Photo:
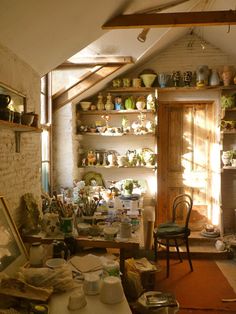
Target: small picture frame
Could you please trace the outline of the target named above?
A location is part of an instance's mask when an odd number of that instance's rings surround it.
[[[9,211],[5,200],[3,196],[0,196],[0,272],[3,272],[9,275],[16,273],[18,271],[19,267],[23,266],[27,263],[28,259],[28,255],[19,233],[17,228],[11,215]]]

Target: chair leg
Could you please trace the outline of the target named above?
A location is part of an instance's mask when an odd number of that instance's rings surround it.
[[[170,265],[169,256],[169,239],[166,239],[166,251],[167,265],[166,263],[167,268],[167,272],[166,275],[168,279],[169,276],[169,263]]]
[[[176,249],[180,262],[182,262],[183,261],[180,253],[178,243],[176,239],[174,239]]]
[[[157,251],[158,247],[157,243],[157,239],[158,238],[154,237],[154,258],[156,263],[157,259]]]
[[[188,236],[185,241],[186,243],[186,249],[189,263],[191,271],[193,271],[193,268],[190,254],[189,247]]]

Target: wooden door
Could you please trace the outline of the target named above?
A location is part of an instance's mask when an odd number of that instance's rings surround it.
[[[191,220],[192,229],[202,228],[202,224],[209,222],[209,214],[212,209],[211,186],[212,180],[210,162],[211,146],[213,142],[213,104],[208,102],[200,103],[172,102],[160,102],[158,116],[158,186],[157,219],[156,224],[171,219],[171,205],[174,197],[181,193],[188,193],[193,197],[194,203],[194,207],[191,216]],[[179,217],[181,221],[186,217]]]

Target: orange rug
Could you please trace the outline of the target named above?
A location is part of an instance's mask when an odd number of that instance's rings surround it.
[[[236,302],[222,302],[222,299],[236,298],[236,294],[215,262],[210,260],[192,260],[194,272],[190,272],[190,268],[187,260],[185,260],[181,263],[177,260],[170,260],[170,274],[169,278],[166,278],[166,260],[160,260],[159,263],[162,267],[162,271],[156,274],[156,283],[155,290],[160,291],[172,292],[175,296],[180,305],[180,309],[179,314],[236,314]]]

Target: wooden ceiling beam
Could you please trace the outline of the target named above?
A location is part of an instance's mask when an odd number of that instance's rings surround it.
[[[134,14],[120,15],[112,19],[105,23],[102,27],[104,29],[120,29],[143,28],[154,28],[177,27],[209,26],[230,25],[236,25],[236,10],[229,10],[227,11],[212,11],[190,12],[167,13],[147,14]]]
[[[71,68],[84,67],[94,66],[98,65],[117,64],[128,64],[133,63],[133,61],[132,57],[128,56],[130,57],[82,57],[75,60],[75,62],[71,61],[67,61],[63,63],[56,68],[56,70],[61,69]]]
[[[72,101],[82,93],[84,92],[108,76],[112,74],[118,70],[126,64],[116,64],[118,65],[102,66],[95,72],[91,73],[90,73],[86,76],[85,76],[81,79],[75,84],[61,93],[59,94],[53,95],[52,100],[52,107],[53,111],[57,110],[66,104]]]

